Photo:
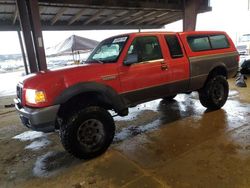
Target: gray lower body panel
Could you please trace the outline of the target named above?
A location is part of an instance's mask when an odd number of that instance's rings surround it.
[[[162,85],[154,86],[147,88],[142,88],[138,90],[134,91],[126,92],[127,93],[122,93],[121,96],[122,97],[125,99],[127,106],[133,106],[138,104],[156,99],[165,97],[173,95],[180,93],[183,93],[189,91],[189,80],[181,80],[183,81],[178,81],[170,83],[167,83]]]
[[[36,131],[47,132],[52,132],[55,130],[55,126],[57,115],[60,105],[56,105],[48,107],[36,109],[31,108],[23,107],[20,106],[17,100],[15,100],[15,106],[20,115],[20,118],[23,124],[27,127],[31,129]]]
[[[230,78],[234,76],[237,72],[238,68],[238,64],[237,60],[238,54],[237,52],[229,52],[225,53],[217,54],[198,56],[189,58],[190,64],[190,89],[193,90],[197,90],[203,87],[208,75],[212,71],[216,68],[221,67],[225,69],[227,73],[227,77]]]

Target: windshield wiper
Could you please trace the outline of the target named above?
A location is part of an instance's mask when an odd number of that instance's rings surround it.
[[[104,64],[104,62],[100,60],[96,59],[94,60],[86,61],[85,63],[91,64],[94,63],[99,62],[97,63]]]
[[[104,64],[104,62],[100,60],[94,60],[102,64]]]

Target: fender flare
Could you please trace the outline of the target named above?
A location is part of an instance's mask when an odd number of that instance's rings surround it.
[[[228,75],[228,70],[226,65],[222,62],[217,62],[219,63],[216,63],[210,68],[208,76],[213,72],[219,69],[225,71],[225,72],[226,76],[225,74],[226,78]]]
[[[102,94],[108,101],[113,107],[116,112],[119,113],[120,113],[126,109],[127,107],[124,101],[120,95],[112,88],[111,87],[100,83],[94,82],[88,82],[84,83],[78,83],[67,88],[56,98],[54,103],[55,105],[60,104],[62,104],[66,102],[73,97],[77,96],[77,95],[89,92],[96,92]]]

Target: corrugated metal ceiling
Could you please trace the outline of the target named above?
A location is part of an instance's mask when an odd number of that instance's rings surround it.
[[[117,0],[107,0],[93,1],[67,0],[62,1],[58,0],[39,0],[40,16],[43,30],[65,30],[88,29],[131,29],[160,28],[166,24],[182,19],[183,15],[183,0],[156,0],[152,1],[146,0],[133,1]],[[0,30],[16,30],[19,26],[18,16],[15,0],[0,0]],[[200,12],[210,11],[208,0],[204,0],[204,5],[201,7]]]

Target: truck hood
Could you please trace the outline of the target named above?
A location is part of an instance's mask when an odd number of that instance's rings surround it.
[[[90,82],[97,81],[103,71],[103,66],[107,66],[109,65],[94,63],[92,64],[73,66],[61,69],[53,70],[42,71],[34,74],[29,75],[22,81],[23,89],[24,96],[25,96],[27,89],[31,89],[45,92],[46,102],[37,105],[33,104],[28,104],[29,106],[34,107],[44,107],[49,106],[54,103],[56,97],[60,95],[65,89],[76,84],[83,82]],[[24,106],[27,103],[23,103]]]
[[[43,88],[43,85],[50,84],[48,85],[53,85],[53,83],[57,83],[60,79],[60,82],[64,82],[65,86],[71,85],[72,83],[82,81],[94,81],[97,76],[99,75],[102,68],[102,64],[96,63],[91,64],[77,65],[66,67],[60,68],[52,70],[41,71],[37,73],[31,74],[24,77],[20,82],[24,84],[26,88]]]

